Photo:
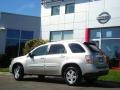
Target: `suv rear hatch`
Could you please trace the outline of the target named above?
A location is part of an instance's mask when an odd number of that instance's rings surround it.
[[[102,69],[100,68],[106,68],[108,66],[102,53],[100,49],[98,48],[97,47],[95,44],[91,43],[86,43],[85,41],[84,45],[86,45],[88,49],[89,49],[92,54],[93,64],[95,64],[96,68]]]

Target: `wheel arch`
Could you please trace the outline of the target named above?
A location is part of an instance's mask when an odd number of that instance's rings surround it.
[[[21,63],[17,62],[18,63],[14,63],[12,67],[12,72],[13,74],[14,67],[18,65],[21,65],[23,68],[23,73],[24,71],[24,67]]]
[[[79,65],[75,63],[68,63],[64,65],[63,66],[61,71],[62,77],[64,74],[64,70],[68,68],[69,67],[75,67],[79,69],[81,74],[82,74],[82,71]]]

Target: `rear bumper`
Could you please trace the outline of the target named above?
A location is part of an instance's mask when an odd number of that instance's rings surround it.
[[[95,77],[98,76],[96,77],[106,75],[109,73],[109,70],[104,70],[106,71],[101,71],[89,73],[87,73],[83,76],[88,77]]]

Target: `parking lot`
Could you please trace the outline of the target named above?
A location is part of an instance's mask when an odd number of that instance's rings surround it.
[[[57,78],[57,77],[53,79],[52,77],[46,77],[44,81],[38,80],[38,78],[34,76],[30,77],[24,77],[26,78],[22,81],[15,81],[13,77],[10,75],[0,75],[0,90],[89,90],[87,89],[92,90],[114,90],[112,89],[116,90],[120,90],[120,83],[111,82],[99,81],[93,84],[83,82],[80,86],[70,86],[66,85],[62,79],[61,78]]]

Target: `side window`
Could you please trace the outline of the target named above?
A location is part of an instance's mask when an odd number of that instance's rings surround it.
[[[47,50],[48,46],[46,45],[47,46],[42,46],[36,49],[31,53],[35,56],[47,55],[45,54],[47,54]]]
[[[70,50],[71,48],[72,53],[82,53],[86,51],[78,44],[72,43],[73,44],[69,44]]]
[[[49,54],[59,54],[66,53],[65,47],[64,46],[60,44],[55,44],[57,45],[51,45],[49,52]]]

